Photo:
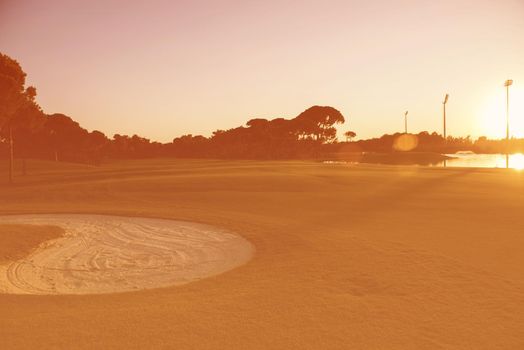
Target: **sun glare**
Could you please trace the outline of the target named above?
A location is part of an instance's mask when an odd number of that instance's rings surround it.
[[[524,168],[524,154],[522,154],[518,153],[520,154],[515,154],[511,156],[510,162],[510,166],[515,169],[519,170],[523,170]]]
[[[490,138],[506,138],[506,93],[505,88],[501,84],[500,88],[493,92],[490,97],[487,97],[479,112],[482,126],[480,132],[481,134]],[[510,119],[510,137],[524,137],[524,88],[518,85],[514,85],[510,87],[510,107],[509,111]]]

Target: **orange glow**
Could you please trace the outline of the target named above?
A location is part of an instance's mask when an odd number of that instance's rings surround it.
[[[494,87],[481,103],[479,114],[480,133],[492,138],[506,138],[506,90],[502,85],[499,87]],[[524,84],[516,84],[510,87],[510,137],[524,137]]]
[[[510,166],[515,169],[520,170],[524,170],[524,155],[522,154],[513,154],[510,160]]]
[[[0,0],[0,350],[25,349],[329,349],[485,349],[524,350],[524,0]],[[506,93],[509,88],[510,138],[506,139]]]
[[[524,83],[522,34],[524,30],[524,1],[465,0],[335,1],[326,2],[315,0],[298,3],[291,1],[134,1],[112,0],[79,1],[53,0],[43,1],[0,1],[0,45],[3,52],[17,59],[28,73],[28,84],[38,86],[38,101],[45,111],[65,113],[90,130],[97,129],[107,134],[136,134],[164,142],[186,133],[209,135],[216,129],[234,127],[253,117],[294,117],[309,105],[334,105],[345,115],[349,116],[349,126],[361,139],[403,131],[402,112],[410,110],[410,131],[414,133],[424,130],[441,132],[441,99],[446,92],[451,93],[448,108],[448,134],[459,136],[492,133],[492,124],[479,128],[484,112],[478,108],[493,94],[485,94],[489,89],[500,90],[505,79],[514,79],[516,87]],[[504,106],[496,106],[496,121],[503,118]]]

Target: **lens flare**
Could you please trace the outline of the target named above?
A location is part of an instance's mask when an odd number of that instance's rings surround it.
[[[416,135],[408,134],[403,134],[396,138],[393,144],[393,149],[397,151],[410,151],[416,148],[418,144],[418,138]]]

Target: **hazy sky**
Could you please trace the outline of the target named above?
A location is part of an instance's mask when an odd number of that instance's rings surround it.
[[[138,134],[155,140],[168,141],[177,136],[188,133],[209,135],[213,130],[239,126],[254,117],[293,117],[311,105],[330,105],[339,109],[350,123],[342,129],[351,129],[364,138],[403,130],[403,111],[410,110],[410,131],[428,130],[441,132],[441,102],[446,91],[451,95],[448,107],[448,134],[502,136],[504,132],[504,79],[515,79],[512,91],[513,134],[524,136],[524,0],[428,0],[260,1],[238,0],[207,1],[51,0],[0,0],[0,50],[18,60],[28,74],[28,82],[38,87],[39,103],[47,113],[60,112],[71,116],[89,130],[98,129],[111,136],[115,133]]]

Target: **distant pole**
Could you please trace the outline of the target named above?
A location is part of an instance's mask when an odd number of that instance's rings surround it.
[[[509,87],[513,84],[513,80],[507,80],[504,85],[506,88],[506,119],[507,123],[506,128],[506,140],[509,140],[510,136],[509,129]]]
[[[513,80],[509,79],[505,82],[504,86],[506,87],[506,168],[509,168],[509,141],[510,137],[509,126],[509,87],[513,84]]]
[[[446,94],[443,103],[443,137],[445,142],[447,138],[446,129],[446,105],[448,101],[449,97],[449,94]]]
[[[444,143],[445,147],[447,144],[447,140],[446,121],[446,105],[448,101],[449,97],[449,94],[446,94],[443,103],[443,135]],[[447,167],[447,161],[445,158],[442,166]]]
[[[404,122],[405,120],[405,134],[409,133],[408,132],[408,124],[407,120],[408,112],[407,110],[404,115],[405,119]]]

